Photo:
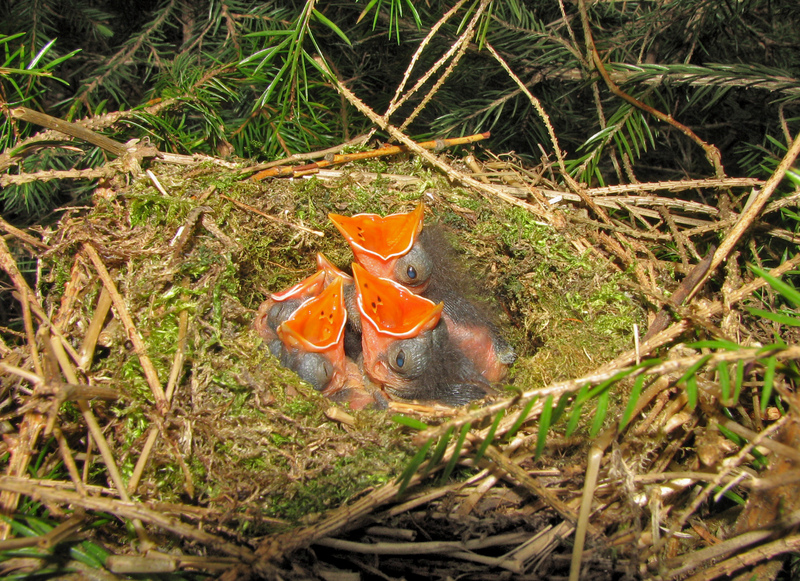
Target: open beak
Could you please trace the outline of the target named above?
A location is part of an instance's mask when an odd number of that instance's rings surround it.
[[[286,301],[292,299],[298,299],[303,300],[320,295],[327,284],[326,277],[326,272],[319,269],[316,273],[310,276],[286,290],[271,294],[270,297],[273,301],[280,302]]]
[[[317,296],[305,302],[285,321],[277,328],[277,334],[287,347],[309,352],[327,353],[341,347],[343,356],[343,337],[346,320],[346,313],[342,289],[342,280],[338,278]],[[322,274],[324,280],[324,271],[317,273]]]
[[[321,253],[317,253],[317,263],[318,271],[321,271],[325,273],[325,280],[326,284],[331,284],[334,280],[338,278],[342,279],[344,285],[350,284],[353,282],[353,278],[338,268],[326,257]]]
[[[376,277],[358,264],[352,264],[357,294],[356,300],[362,321],[362,339],[363,369],[368,376],[385,387],[396,388],[397,377],[391,370],[389,354],[395,341],[415,338],[422,333],[436,327],[442,317],[443,303],[436,304],[429,300],[413,293],[404,287],[390,280]]]
[[[391,338],[412,338],[424,331],[435,328],[442,316],[443,303],[436,304],[428,299],[415,294],[401,285],[387,279],[374,276],[358,264],[353,264],[353,271],[356,283],[358,308],[363,318],[379,333]]]
[[[328,214],[331,220],[352,247],[357,262],[363,265],[370,260],[387,261],[404,255],[410,250],[423,226],[424,206],[420,203],[413,211],[406,213],[398,213],[383,217],[376,214],[358,214],[351,217],[334,214]]]

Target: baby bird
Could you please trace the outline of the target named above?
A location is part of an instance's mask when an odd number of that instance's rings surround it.
[[[452,405],[462,405],[470,401],[484,397],[491,388],[486,380],[475,368],[472,362],[451,341],[447,326],[442,318],[443,305],[414,294],[404,287],[390,280],[376,277],[358,264],[353,264],[353,272],[356,283],[356,302],[361,316],[362,328],[363,370],[372,380],[382,385],[385,391],[394,398],[434,401]]]

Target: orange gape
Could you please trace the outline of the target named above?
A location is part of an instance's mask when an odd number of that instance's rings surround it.
[[[381,407],[384,398],[378,394],[378,402],[371,391],[365,389],[361,372],[357,365],[345,355],[344,338],[347,320],[347,313],[344,298],[346,288],[353,286],[353,278],[338,269],[323,254],[317,254],[317,262],[319,270],[313,275],[284,291],[272,294],[260,307],[255,320],[255,329],[267,343],[272,354],[279,358],[282,364],[296,372],[317,390],[330,398],[349,403],[355,409],[372,406]]]
[[[357,305],[362,317],[362,342],[364,371],[373,380],[394,391],[402,391],[405,383],[417,377],[410,378],[403,372],[407,362],[401,359],[399,366],[396,355],[392,360],[390,346],[398,340],[416,338],[422,333],[429,332],[438,325],[443,307],[416,295],[387,279],[383,279],[372,275],[358,264],[353,264],[353,272],[356,283]],[[405,351],[401,357],[405,357]]]
[[[328,214],[331,220],[350,245],[357,263],[364,267],[367,271],[376,276],[390,279],[405,285],[414,284],[416,276],[409,278],[397,273],[402,270],[403,259],[412,249],[423,226],[424,206],[420,203],[413,212],[392,214],[383,218],[375,214],[360,214],[350,217],[333,214]],[[425,280],[418,283],[423,285]]]
[[[326,395],[331,395],[347,387],[361,387],[360,374],[352,361],[346,358],[343,341],[347,316],[344,303],[342,279],[338,277],[317,296],[305,302],[285,321],[278,326],[277,335],[290,352],[296,352],[303,356],[314,353],[319,354],[326,360],[330,367],[325,366],[324,361],[322,372],[327,380],[320,391]]]

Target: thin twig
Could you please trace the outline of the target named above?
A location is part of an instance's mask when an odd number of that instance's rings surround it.
[[[48,250],[51,248],[39,239],[15,227],[7,222],[0,216],[0,229],[2,229],[8,233],[25,242],[43,250]]]
[[[183,309],[179,316],[179,325],[178,346],[175,353],[165,395],[167,403],[171,405],[172,396],[179,377],[182,372],[186,346],[188,323],[188,309]],[[147,438],[128,484],[128,493],[133,494],[136,490],[162,426],[158,422],[149,431]],[[191,496],[195,496],[193,487],[190,482],[188,487]]]
[[[579,0],[578,4],[587,45],[596,68],[612,93],[630,103],[636,107],[673,126],[701,147],[704,151],[709,162],[714,169],[716,178],[725,178],[725,172],[721,162],[721,154],[716,146],[707,143],[701,139],[688,127],[673,119],[671,115],[667,115],[642,102],[621,90],[610,77],[595,46],[587,12],[585,0]]]
[[[781,181],[800,153],[800,133],[798,133],[781,162],[765,184],[764,187],[739,216],[739,220],[722,242],[715,254],[709,271],[704,278],[703,283],[728,256],[739,241],[741,237],[752,225],[768,200],[776,190]],[[695,288],[700,288],[701,284]]]
[[[575,534],[569,580],[578,581],[580,577],[582,556],[586,533],[590,528],[589,519],[591,512],[600,466],[605,450],[614,438],[617,431],[613,428],[607,430],[597,438],[590,448],[589,458],[585,477],[579,517]]]
[[[324,233],[320,231],[314,230],[300,225],[294,224],[290,222],[265,213],[254,207],[229,197],[220,193],[220,197],[229,201],[241,208],[259,215],[275,222],[315,235],[320,237],[324,237]]]
[[[305,153],[299,153],[277,160],[243,168],[239,170],[242,174],[248,174],[252,172],[258,172],[278,166],[288,165],[298,161],[303,161],[313,159],[325,158],[330,155],[340,153],[344,148],[362,145],[367,142],[370,134],[366,133],[358,136],[338,145],[328,148]]]
[[[486,451],[486,457],[496,464],[500,469],[509,475],[522,486],[529,490],[574,526],[578,524],[578,515],[565,503],[556,497],[554,493],[541,484],[516,463],[502,453],[494,445],[489,445]],[[587,523],[587,529],[593,537],[599,536],[600,532],[592,525]]]
[[[149,508],[138,502],[91,496],[84,496],[72,491],[56,489],[39,485],[30,480],[16,479],[0,476],[0,490],[22,494],[49,502],[83,507],[84,509],[109,513],[124,518],[139,520],[192,540],[247,562],[253,560],[253,553],[245,547],[235,545],[219,537],[206,532],[193,525],[183,523],[160,512]]]
[[[85,334],[81,347],[78,368],[84,372],[91,366],[98,338],[101,332],[112,303],[111,295],[105,286],[103,286],[97,301],[94,313]]]
[[[90,243],[83,243],[83,251],[88,255],[110,295],[118,316],[123,325],[139,359],[146,378],[155,399],[156,406],[162,416],[168,408],[168,404],[156,370],[147,353],[147,349],[128,312],[124,299],[119,293],[111,277],[96,250]]]
[[[124,156],[127,152],[126,145],[90,130],[85,126],[73,123],[23,107],[17,107],[10,111],[11,117],[42,126],[95,145],[109,152],[118,157]]]
[[[367,159],[389,156],[407,152],[407,148],[403,146],[386,146],[368,151],[348,154],[326,156],[324,160],[298,166],[286,167],[276,167],[261,171],[249,178],[254,181],[260,181],[269,177],[294,177],[313,173],[317,170],[336,165]],[[453,146],[467,144],[483,140],[490,136],[489,132],[456,138],[440,139],[417,143],[422,148],[439,150]]]
[[[424,109],[455,68],[465,53],[468,46],[475,33],[475,28],[492,0],[481,0],[478,6],[462,34],[445,53],[418,82],[416,86],[421,86],[446,62],[452,57],[451,61],[445,70],[421,101],[402,123],[399,129],[403,132]]]
[[[445,13],[430,29],[426,36],[418,46],[407,67],[403,77],[397,88],[393,97],[383,117],[387,123],[391,115],[409,99],[424,83],[430,74],[434,73],[433,68],[425,75],[406,93],[400,99],[400,96],[408,81],[415,65],[425,48],[436,35],[441,27],[465,4],[466,0],[459,0],[456,4]]]

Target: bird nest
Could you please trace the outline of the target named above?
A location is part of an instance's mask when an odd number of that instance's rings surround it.
[[[766,308],[755,294],[767,281],[743,272],[731,254],[722,287],[691,297],[712,261],[702,260],[693,239],[731,226],[715,209],[665,192],[755,185],[732,180],[628,186],[626,190],[561,191],[540,172],[525,171],[508,158],[470,171],[455,161],[447,178],[414,161],[368,162],[292,180],[245,181],[246,169],[217,159],[157,161],[129,183],[105,182],[90,207],[68,208],[55,224],[27,233],[2,223],[9,235],[0,252],[7,279],[2,336],[3,465],[1,569],[6,576],[106,570],[116,575],[246,578],[557,578],[582,567],[603,578],[679,577],[718,561],[701,579],[732,570],[734,557],[753,563],[797,548],[797,535],[774,539],[772,535],[797,525],[796,465],[800,438],[792,389],[796,336],[742,309],[742,304]],[[431,219],[444,225],[469,276],[487,290],[520,357],[496,396],[462,409],[393,401],[390,410],[352,410],[332,404],[272,358],[251,325],[263,299],[314,272],[317,251],[345,269],[353,256],[327,219],[327,213],[404,212],[422,200]],[[738,338],[736,343],[684,345],[677,339]],[[783,344],[766,353],[759,346],[774,343],[773,332],[782,332]],[[773,527],[756,540],[749,531],[766,522]],[[773,271],[777,277],[797,266],[794,258]],[[768,380],[779,404],[762,390]],[[645,360],[664,345],[663,358]]]

